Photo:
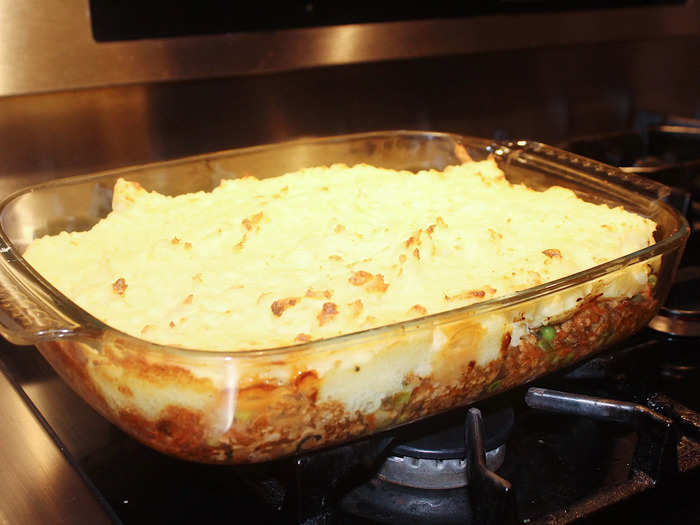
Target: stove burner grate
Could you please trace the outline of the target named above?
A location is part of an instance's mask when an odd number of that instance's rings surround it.
[[[654,330],[673,336],[700,337],[700,266],[687,266],[679,270],[667,301],[661,308],[658,314],[652,320],[649,325]]]
[[[467,473],[469,459],[465,442],[465,429],[462,413],[446,414],[436,428],[436,421],[430,420],[402,431],[390,449],[389,455],[379,469],[377,476],[384,481],[408,487],[427,489],[451,489],[464,487],[468,484]],[[484,442],[487,467],[494,472],[503,464],[506,452],[506,442],[514,423],[514,412],[511,406],[505,407],[491,407],[484,417]]]

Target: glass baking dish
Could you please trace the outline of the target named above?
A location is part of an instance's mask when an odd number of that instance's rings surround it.
[[[0,333],[14,344],[34,344],[69,385],[105,417],[150,447],[192,461],[233,464],[258,462],[336,444],[381,431],[479,400],[573,363],[629,336],[647,323],[666,296],[690,229],[684,219],[662,199],[669,192],[665,186],[542,144],[524,141],[500,144],[446,133],[393,131],[304,140],[236,150],[50,182],[19,191],[0,204]],[[568,187],[586,200],[625,208],[658,222],[654,245],[585,271],[517,293],[446,312],[370,330],[288,347],[249,351],[212,352],[153,344],[110,328],[66,298],[27,264],[21,255],[33,238],[62,231],[86,230],[111,211],[112,187],[119,176],[139,183],[147,189],[171,195],[214,188],[220,180],[249,174],[262,178],[317,165],[365,163],[386,168],[420,170],[485,159],[492,155],[509,180],[540,190],[553,185]]]

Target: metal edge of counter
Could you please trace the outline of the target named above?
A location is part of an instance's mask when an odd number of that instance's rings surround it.
[[[122,523],[98,491],[88,479],[55,434],[51,430],[19,386],[12,381],[0,354],[0,412],[3,417],[3,423],[0,427],[0,523],[21,523],[25,525],[52,523],[72,523],[109,524]],[[22,348],[13,348],[9,351],[22,351]]]

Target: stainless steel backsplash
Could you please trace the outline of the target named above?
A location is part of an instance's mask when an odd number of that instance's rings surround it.
[[[687,36],[640,41],[527,49],[325,67],[268,74],[75,90],[0,98],[0,195],[39,180],[243,146],[280,141],[293,138],[399,128],[449,131],[491,138],[528,138],[556,144],[567,137],[627,127],[637,110],[700,117],[700,37]]]

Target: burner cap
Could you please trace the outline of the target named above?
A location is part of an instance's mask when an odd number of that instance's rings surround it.
[[[391,448],[390,454],[396,456],[405,456],[419,459],[442,460],[465,459],[465,411],[456,411],[413,424],[400,430],[395,442],[399,443]],[[510,406],[485,413],[484,420],[484,446],[487,451],[496,449],[505,443],[511,431],[514,421],[514,411]]]
[[[670,335],[696,337],[700,336],[700,292],[700,266],[688,266],[679,270],[666,303],[660,309],[659,314],[650,321],[649,326],[653,329]]]
[[[464,459],[453,459],[439,460],[397,456],[389,456],[383,464],[377,474],[378,478],[388,482],[404,486],[423,489],[449,489],[465,487],[468,483],[466,471],[468,462]],[[505,458],[506,445],[502,444],[498,447],[485,453],[486,465],[489,470],[494,471],[501,467]]]

